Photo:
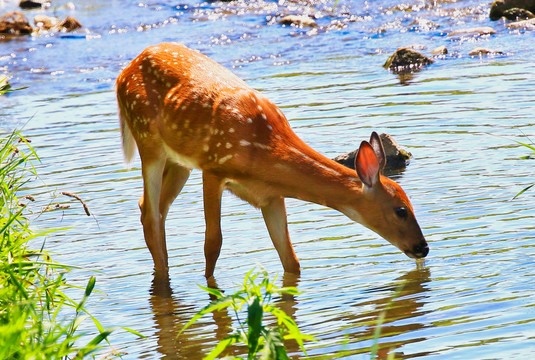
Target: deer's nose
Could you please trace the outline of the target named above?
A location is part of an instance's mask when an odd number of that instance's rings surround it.
[[[429,252],[429,248],[427,243],[424,239],[423,241],[416,245],[410,250],[406,250],[404,251],[407,256],[411,258],[415,258],[417,259],[426,257]]]
[[[429,249],[428,245],[426,241],[422,241],[420,244],[416,245],[413,249],[413,253],[416,258],[424,258],[428,255],[429,251]]]

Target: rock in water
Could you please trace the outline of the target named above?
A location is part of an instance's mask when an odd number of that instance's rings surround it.
[[[313,18],[303,15],[287,15],[277,22],[283,25],[292,25],[298,27],[316,27],[317,25]]]
[[[411,153],[404,150],[398,144],[391,136],[383,132],[380,136],[386,156],[386,165],[382,172],[386,175],[398,172],[406,167],[412,157]],[[351,169],[355,169],[355,159],[358,152],[358,149],[348,153],[337,156],[333,160]]]
[[[474,56],[493,55],[503,55],[503,52],[501,51],[496,51],[496,50],[479,47],[477,47],[470,51],[469,54],[470,56]]]
[[[21,2],[20,0],[19,7],[22,9],[35,9],[40,8],[44,5],[40,2],[31,0],[22,0]]]
[[[496,32],[493,28],[489,27],[477,27],[475,28],[471,28],[456,30],[449,33],[448,33],[447,37],[473,37],[496,34]]]
[[[82,27],[82,24],[76,19],[70,16],[66,18],[58,24],[57,23],[57,27],[60,31],[64,31],[69,32],[77,29]]]
[[[52,28],[56,25],[58,21],[57,18],[52,17],[45,15],[36,15],[34,18],[34,22],[35,26],[39,29],[48,30]]]
[[[431,51],[431,54],[436,55],[441,55],[448,54],[448,50],[447,50],[446,46],[440,46]]]
[[[424,66],[430,65],[434,61],[417,51],[407,47],[400,47],[389,57],[383,66],[387,69],[389,69],[394,72],[405,72],[418,71]]]
[[[504,11],[503,15],[506,19],[514,21],[522,20],[526,20],[535,18],[535,13],[534,15],[531,11],[524,9],[517,8],[513,8],[505,11]]]
[[[0,18],[0,33],[6,34],[19,35],[24,35],[31,34],[33,30],[25,16],[21,13],[16,11],[16,12],[9,13]]]
[[[506,11],[514,8],[523,9],[535,14],[535,0],[495,0],[491,5],[490,9],[489,18],[492,20],[498,20],[503,16]]]
[[[506,24],[506,27],[510,29],[514,29],[531,30],[535,30],[535,18],[533,19],[523,20]]]

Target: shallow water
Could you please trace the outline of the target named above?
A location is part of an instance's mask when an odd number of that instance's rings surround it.
[[[397,358],[444,359],[527,359],[535,349],[535,233],[533,189],[512,201],[515,194],[534,181],[533,159],[522,159],[529,151],[514,142],[535,138],[533,95],[534,69],[532,59],[535,32],[508,31],[503,21],[488,21],[488,4],[475,1],[408,1],[340,2],[331,12],[332,2],[309,1],[310,7],[290,2],[262,2],[202,3],[194,1],[125,2],[96,0],[78,3],[76,10],[57,8],[57,16],[77,16],[87,32],[66,35],[44,34],[1,43],[0,70],[12,74],[11,84],[28,88],[0,98],[2,133],[21,125],[42,159],[37,166],[40,177],[25,190],[37,196],[31,207],[38,228],[68,228],[47,239],[46,247],[61,261],[84,268],[70,272],[69,281],[82,286],[97,269],[97,289],[103,292],[92,297],[87,307],[106,326],[128,326],[148,336],[144,341],[125,331],[116,331],[111,338],[112,346],[126,358],[202,359],[235,325],[227,313],[207,316],[178,338],[178,330],[210,300],[195,284],[204,284],[203,221],[200,173],[195,171],[169,213],[167,230],[170,265],[170,284],[154,288],[150,255],[144,244],[137,206],[142,187],[138,158],[131,169],[125,169],[121,152],[113,84],[120,70],[146,46],[163,41],[180,41],[207,54],[235,72],[281,107],[297,134],[317,150],[331,157],[353,149],[373,131],[387,132],[415,156],[405,171],[395,177],[409,195],[431,250],[424,263],[416,264],[387,242],[333,210],[295,200],[287,200],[290,233],[303,269],[300,279],[282,278],[282,268],[267,234],[259,211],[228,194],[224,195],[222,225],[225,240],[215,276],[219,287],[232,291],[250,268],[260,263],[272,274],[281,273],[276,283],[296,284],[302,293],[279,304],[294,317],[302,331],[319,339],[305,346],[311,359],[368,359],[376,322],[381,312],[386,311],[380,342],[381,358],[393,351]],[[398,46],[424,44],[424,53],[445,44],[450,53],[411,77],[400,77],[380,67]],[[317,15],[318,30],[286,28],[271,20],[279,13],[304,11]],[[477,26],[492,26],[498,34],[480,38],[449,38],[448,31]],[[477,45],[503,51],[503,55],[471,58],[467,53]],[[94,217],[87,217],[77,201],[60,195],[61,191],[75,192],[85,200]],[[51,202],[72,205],[68,210],[39,214],[41,207]],[[288,344],[295,359],[303,356],[297,347]],[[413,25],[417,19],[431,20],[431,24]],[[96,331],[87,321],[85,331]],[[27,12],[29,18],[40,12]]]

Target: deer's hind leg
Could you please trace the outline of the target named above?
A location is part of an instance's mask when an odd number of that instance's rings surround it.
[[[156,271],[168,271],[168,258],[165,235],[165,220],[170,206],[183,187],[190,174],[190,169],[181,166],[164,158],[152,159],[152,161],[144,160],[142,155],[142,171],[144,183],[144,192],[139,201],[139,205],[141,212],[141,220],[143,227],[145,240],[154,261],[154,266]]]

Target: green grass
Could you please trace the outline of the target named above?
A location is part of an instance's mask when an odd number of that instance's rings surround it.
[[[535,142],[534,144],[531,140],[531,144],[526,143],[515,140],[514,141],[519,144],[523,146],[528,149],[531,150],[531,154],[527,156],[523,157],[523,159],[531,159],[534,155],[535,157]],[[513,197],[513,201],[515,199],[534,186],[535,186],[535,182],[525,187],[518,193]]]
[[[95,276],[89,279],[80,301],[76,301],[67,296],[63,290],[74,287],[68,285],[64,276],[71,268],[54,261],[48,253],[42,249],[35,250],[28,247],[28,242],[44,244],[44,237],[52,234],[43,232],[38,233],[31,230],[28,220],[25,216],[25,205],[21,204],[18,194],[22,186],[37,175],[31,161],[39,160],[37,155],[28,142],[18,133],[15,132],[0,139],[0,305],[0,359],[80,359],[91,355],[95,351],[114,329],[106,329],[83,307],[95,286]],[[98,331],[98,335],[81,345],[83,334],[78,329],[81,323],[88,318],[92,320]]]
[[[182,332],[205,314],[229,308],[234,312],[238,325],[234,332],[220,342],[204,360],[216,359],[231,345],[239,343],[245,344],[247,348],[247,360],[260,359],[284,360],[289,359],[284,344],[284,340],[292,340],[297,342],[306,356],[304,345],[304,340],[315,340],[312,336],[301,333],[293,319],[284,312],[271,304],[272,296],[276,294],[298,294],[297,289],[293,287],[280,288],[275,286],[265,270],[253,274],[254,268],[246,274],[242,288],[231,295],[225,295],[220,290],[200,286],[216,298],[208,305],[199,311],[183,328]],[[274,326],[265,326],[263,322],[265,313],[272,314],[278,323]],[[243,359],[239,357],[227,357],[224,359]]]

